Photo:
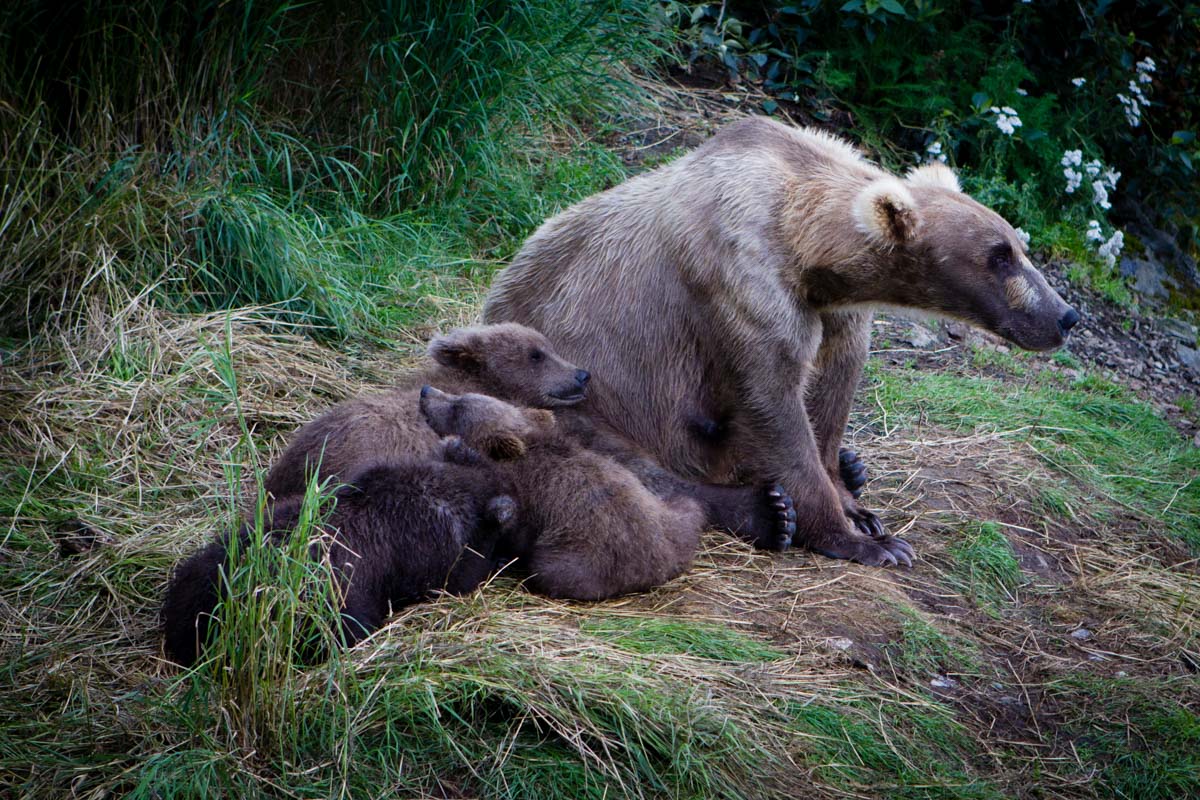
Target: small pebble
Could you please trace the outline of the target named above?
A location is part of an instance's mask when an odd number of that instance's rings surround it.
[[[1072,637],[1080,641],[1085,641],[1092,638],[1092,632],[1085,628],[1079,628],[1070,634]]]

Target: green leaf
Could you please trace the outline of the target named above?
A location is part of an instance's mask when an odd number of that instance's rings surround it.
[[[879,6],[891,13],[902,16],[906,16],[907,13],[904,7],[896,0],[879,0]]]
[[[1194,132],[1186,130],[1177,130],[1172,135],[1171,144],[1184,145],[1193,143],[1197,137]]]
[[[768,99],[762,103],[762,107],[765,113],[772,114],[778,109],[778,102]]]

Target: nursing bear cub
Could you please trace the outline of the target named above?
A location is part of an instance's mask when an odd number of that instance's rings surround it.
[[[554,415],[544,410],[523,409],[481,394],[451,395],[428,386],[421,390],[420,410],[437,434],[449,437],[445,456],[456,463],[478,467],[481,477],[509,487],[517,504],[516,537],[511,543],[533,591],[553,597],[592,600],[651,589],[681,574],[690,563],[710,514],[702,499],[704,489],[680,480],[673,486],[662,485],[653,493],[638,476],[610,457],[582,446],[556,423]],[[779,531],[790,531],[793,521],[790,500],[777,494],[777,505],[763,504]]]
[[[391,610],[423,599],[437,589],[459,594],[471,591],[511,557],[502,543],[515,524],[517,506],[498,478],[475,469],[433,460],[368,466],[335,491],[333,512],[319,525],[337,582],[341,608],[341,639],[350,646],[381,626]],[[223,536],[180,564],[169,583],[161,618],[166,656],[185,666],[195,663],[201,647],[208,642],[218,603],[227,596],[222,573],[227,576],[236,565],[231,563],[232,537],[238,536],[237,552],[244,555],[253,542],[254,525],[247,521],[236,534]],[[267,546],[283,546],[297,529],[303,497],[294,495],[272,503],[263,522]],[[322,544],[315,543],[309,548],[314,558],[321,554]]]

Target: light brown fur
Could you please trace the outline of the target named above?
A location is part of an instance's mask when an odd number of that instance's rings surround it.
[[[302,494],[316,466],[319,480],[347,478],[365,464],[410,459],[431,459],[439,450],[439,438],[422,419],[417,405],[421,385],[431,384],[453,392],[483,392],[533,407],[559,407],[581,402],[588,374],[558,356],[548,340],[536,331],[513,323],[460,329],[434,339],[429,346],[430,363],[388,391],[349,399],[298,430],[265,479],[266,490],[277,498]]]
[[[940,165],[917,169],[904,179],[885,173],[835,138],[756,117],[732,124],[688,156],[575,205],[543,224],[495,282],[484,309],[485,321],[520,321],[546,333],[565,356],[585,362],[598,374],[588,401],[599,415],[680,474],[712,481],[777,480],[798,499],[798,540],[826,555],[876,564],[907,562],[911,547],[886,536],[877,517],[859,506],[838,478],[838,451],[853,394],[868,350],[872,309],[880,305],[903,306],[968,320],[1034,350],[1059,346],[1074,314],[1035,271],[1025,270],[1017,259],[1023,247],[1008,223],[958,190],[953,174]],[[1036,292],[1036,301],[1021,309],[1010,308],[1003,280],[1021,273]],[[706,441],[688,432],[696,415],[720,420],[728,432],[719,442]]]
[[[553,597],[594,600],[651,589],[681,574],[690,564],[706,520],[702,505],[688,496],[659,497],[649,491],[638,477],[610,458],[584,448],[558,428],[552,413],[514,406],[480,394],[448,395],[431,388],[421,396],[422,413],[439,435],[461,437],[464,448],[446,447],[449,457],[502,475],[500,482],[509,487],[518,507],[516,527],[527,541],[517,549],[530,576],[527,583],[534,591]]]

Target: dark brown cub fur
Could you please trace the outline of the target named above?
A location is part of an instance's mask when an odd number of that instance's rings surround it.
[[[329,558],[339,577],[342,596],[342,638],[350,646],[380,627],[391,609],[418,601],[439,588],[456,594],[471,591],[497,567],[497,558],[506,558],[504,541],[517,509],[500,476],[446,462],[408,463],[368,466],[335,492],[336,506],[322,529],[330,538]],[[179,565],[168,586],[162,616],[166,656],[183,665],[191,665],[209,638],[214,609],[222,598],[221,572],[229,568],[229,536],[212,543]],[[270,545],[285,543],[296,527],[302,501],[295,496],[275,502],[265,523]],[[241,553],[251,544],[253,528],[244,524],[239,532]]]

